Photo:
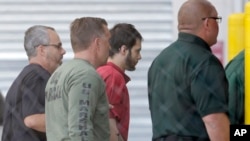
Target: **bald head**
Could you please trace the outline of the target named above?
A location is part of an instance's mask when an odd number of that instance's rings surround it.
[[[178,15],[178,30],[181,32],[194,33],[198,32],[199,29],[202,23],[202,18],[211,16],[214,14],[218,15],[217,14],[217,12],[213,5],[208,1],[206,0],[187,0],[180,8]]]

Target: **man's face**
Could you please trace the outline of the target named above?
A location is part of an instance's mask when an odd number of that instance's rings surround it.
[[[126,58],[126,70],[133,71],[136,69],[135,67],[138,62],[141,58],[141,53],[140,55],[141,47],[141,40],[137,39],[136,42],[136,44],[130,49],[132,50],[129,50],[127,55]]]
[[[48,62],[48,65],[51,71],[54,71],[58,66],[62,64],[63,55],[67,52],[62,48],[62,44],[58,35],[55,31],[49,30],[50,42],[48,46],[47,47],[47,53],[46,58]]]

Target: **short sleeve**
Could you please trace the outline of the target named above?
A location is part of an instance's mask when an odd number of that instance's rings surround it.
[[[30,78],[25,80],[21,85],[21,90],[23,93],[22,98],[23,99],[18,102],[22,102],[22,106],[23,118],[24,118],[27,116],[40,113],[45,113],[45,88],[47,81],[48,80],[41,77],[40,78],[38,73],[37,76],[37,77]]]
[[[211,57],[206,60],[194,74],[192,80],[191,89],[191,93],[195,103],[198,109],[197,109],[201,116],[204,116],[213,113],[223,112],[227,113],[228,112],[227,108],[228,104],[228,84],[223,66],[220,63],[216,58],[212,57]]]

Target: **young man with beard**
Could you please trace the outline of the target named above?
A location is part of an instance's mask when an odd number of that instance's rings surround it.
[[[113,27],[110,31],[111,32],[110,45],[111,47],[109,57],[107,64],[98,68],[97,71],[101,76],[106,83],[106,92],[108,97],[109,103],[114,107],[109,111],[110,121],[110,130],[111,135],[110,137],[110,141],[127,141],[128,136],[130,113],[130,106],[128,90],[126,85],[130,78],[125,74],[125,70],[131,71],[135,70],[136,63],[142,58],[140,53],[141,49],[141,43],[143,39],[141,35],[135,28],[133,25],[125,23],[119,23]]]

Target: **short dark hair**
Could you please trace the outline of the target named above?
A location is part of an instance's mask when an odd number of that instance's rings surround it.
[[[138,39],[142,41],[143,39],[143,38],[139,32],[134,26],[134,25],[126,23],[119,23],[115,25],[110,31],[111,34],[110,43],[111,48],[109,56],[111,56],[111,57],[118,52],[121,46],[124,45],[130,50],[136,44],[136,40]]]
[[[90,44],[93,38],[98,37],[100,37],[105,34],[104,26],[107,26],[107,22],[104,19],[96,17],[81,17],[83,18],[78,18],[76,19],[71,23],[70,30],[71,43],[73,51],[75,52],[86,49]]]

